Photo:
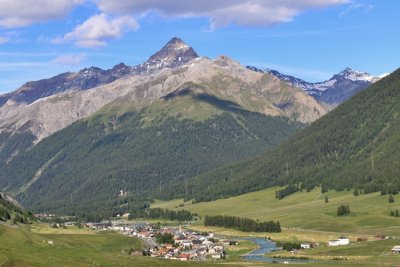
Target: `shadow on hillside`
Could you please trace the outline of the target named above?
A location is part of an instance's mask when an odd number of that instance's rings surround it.
[[[205,93],[197,93],[195,92],[195,88],[187,87],[189,88],[179,89],[163,97],[164,100],[171,100],[176,97],[190,96],[193,100],[207,103],[217,108],[225,111],[234,112],[236,113],[245,111],[242,106],[232,101],[228,100],[224,100],[212,95]]]

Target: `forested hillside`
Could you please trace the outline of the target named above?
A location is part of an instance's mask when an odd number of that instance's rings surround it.
[[[33,220],[33,217],[31,213],[22,209],[18,204],[19,203],[12,203],[16,201],[5,194],[1,192],[0,193],[0,221],[3,222],[9,222],[13,224],[24,223],[24,224],[28,223]]]
[[[102,214],[112,211],[126,211],[155,195],[164,194],[172,195],[177,190],[187,188],[186,180],[224,164],[249,158],[271,148],[300,129],[302,124],[293,122],[284,117],[275,117],[247,111],[235,103],[220,99],[211,95],[203,94],[194,99],[190,96],[171,95],[138,112],[120,103],[106,107],[96,115],[86,120],[81,121],[45,139],[25,153],[21,153],[8,164],[2,166],[0,174],[0,186],[15,193],[20,201],[35,212],[48,211],[66,214],[85,213],[92,211]],[[176,182],[177,188],[166,187],[172,182]],[[186,111],[179,115],[176,110]],[[202,108],[196,107],[202,102]]]
[[[198,201],[209,200],[248,192],[276,185],[294,184],[304,189],[310,189],[316,186],[322,186],[323,190],[330,189],[342,190],[356,187],[365,193],[377,191],[396,193],[400,190],[399,170],[400,164],[400,69],[388,76],[357,95],[282,144],[276,149],[250,160],[238,164],[234,164],[217,169],[188,181],[188,190],[177,190],[174,195],[164,195],[165,198],[183,197],[194,198]]]

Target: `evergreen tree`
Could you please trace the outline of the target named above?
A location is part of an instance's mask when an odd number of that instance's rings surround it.
[[[325,195],[325,203],[328,203],[329,202],[328,195]]]
[[[359,194],[359,192],[357,188],[355,188],[355,191],[354,189],[353,194],[354,196],[358,196]]]
[[[394,199],[393,194],[389,194],[388,201],[389,203],[393,203],[394,201]]]

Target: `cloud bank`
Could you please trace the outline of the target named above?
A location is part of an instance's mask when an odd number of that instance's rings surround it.
[[[0,27],[5,28],[16,28],[26,26],[37,23],[44,22],[51,20],[64,18],[75,6],[82,4],[84,0],[0,0]]]
[[[349,0],[204,0],[198,1],[176,0],[127,0],[121,1],[97,0],[96,2],[100,10],[107,13],[128,14],[139,16],[144,16],[151,12],[156,12],[167,17],[208,17],[211,23],[211,27],[214,29],[227,26],[233,24],[243,26],[267,26],[290,21],[297,15],[305,10],[349,3]]]
[[[182,0],[74,0],[0,0],[0,28],[16,28],[66,17],[76,6],[87,5],[93,7],[100,13],[89,18],[81,24],[76,26],[74,30],[62,36],[52,39],[52,43],[64,43],[71,42],[80,47],[99,47],[107,45],[107,41],[121,37],[125,32],[138,29],[139,25],[137,21],[151,13],[156,13],[163,17],[170,18],[208,18],[210,22],[210,28],[214,30],[231,25],[246,26],[268,26],[292,21],[298,15],[307,10],[345,4],[349,4],[353,8],[359,8],[353,0],[196,0],[190,1]],[[4,43],[8,41],[3,37],[0,42]]]

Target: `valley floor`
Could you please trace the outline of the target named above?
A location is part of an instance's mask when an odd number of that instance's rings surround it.
[[[390,212],[400,208],[400,196],[394,195],[394,202],[389,203],[387,194],[382,196],[378,193],[354,196],[352,192],[345,191],[341,192],[331,191],[321,195],[321,189],[316,189],[309,192],[298,192],[281,200],[275,198],[276,187],[235,197],[204,203],[193,204],[182,200],[162,201],[157,201],[152,207],[183,209],[197,213],[201,216],[208,215],[229,215],[257,219],[261,221],[276,220],[280,221],[283,231],[279,233],[246,233],[229,229],[205,227],[199,224],[190,227],[197,230],[206,231],[212,231],[217,234],[228,236],[249,236],[270,237],[274,240],[284,242],[299,242],[320,243],[318,247],[313,249],[294,252],[275,252],[269,255],[273,257],[299,258],[303,257],[320,261],[306,264],[312,266],[333,266],[339,264],[346,266],[400,266],[400,255],[391,253],[391,249],[396,245],[400,245],[400,218],[390,216]],[[339,237],[344,235],[350,239],[351,244],[346,246],[334,247],[327,246],[328,241]],[[351,212],[349,216],[337,216],[337,207],[342,204],[349,205]],[[357,239],[367,240],[363,242],[357,242]],[[327,194],[329,202],[324,202]],[[385,240],[378,240],[385,236]]]
[[[392,203],[388,203],[388,196],[382,196],[378,193],[356,196],[349,192],[337,192],[331,191],[327,193],[329,201],[325,204],[325,195],[318,189],[308,192],[299,192],[280,200],[275,199],[275,188],[273,188],[236,197],[205,203],[192,204],[178,200],[164,202],[158,201],[152,206],[173,209],[183,209],[196,212],[201,216],[208,215],[231,215],[262,220],[279,220],[283,229],[282,233],[246,233],[230,229],[202,226],[201,221],[190,226],[193,230],[213,232],[217,235],[235,237],[270,237],[274,240],[284,242],[299,242],[320,243],[316,248],[290,252],[279,251],[267,255],[271,257],[302,257],[319,260],[318,262],[303,264],[303,266],[335,266],[339,264],[343,266],[400,266],[400,254],[394,254],[389,251],[396,245],[400,245],[400,218],[390,216],[390,210],[400,209],[400,197],[396,195]],[[35,223],[31,225],[20,225],[14,228],[7,225],[0,225],[0,266],[172,266],[213,266],[217,265],[230,266],[264,266],[273,264],[244,261],[239,257],[257,248],[255,244],[247,241],[227,249],[228,259],[208,262],[187,262],[163,260],[147,257],[128,255],[131,250],[141,251],[143,245],[138,239],[111,232],[101,232],[73,227],[68,229],[52,229],[47,224]],[[337,247],[327,247],[327,241],[343,235],[350,239],[350,245]],[[349,204],[351,212],[349,216],[338,217],[335,212],[340,204]],[[388,239],[378,240],[377,236],[386,236]],[[358,237],[367,241],[357,242]],[[273,263],[277,267],[281,264]]]

